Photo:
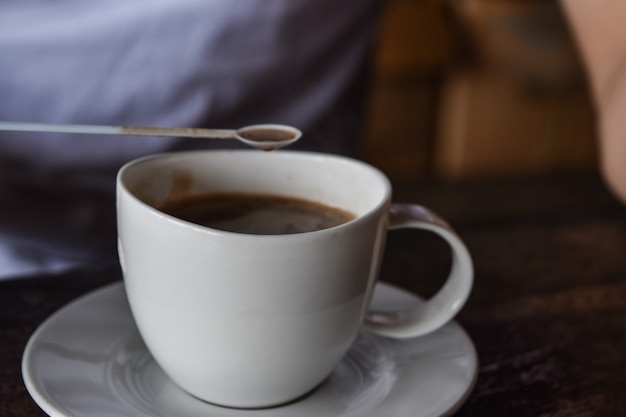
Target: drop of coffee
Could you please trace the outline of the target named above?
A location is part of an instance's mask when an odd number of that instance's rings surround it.
[[[238,135],[248,140],[259,142],[279,142],[286,141],[294,139],[296,135],[292,132],[287,131],[278,129],[264,128],[245,130],[238,133]]]

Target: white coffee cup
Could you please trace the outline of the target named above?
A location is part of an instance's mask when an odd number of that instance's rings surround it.
[[[461,309],[470,292],[473,278],[472,260],[464,244],[446,223],[422,206],[391,204],[391,184],[382,172],[360,161],[325,154],[285,151],[267,153],[256,151],[196,151],[156,155],[130,162],[119,171],[117,182],[119,253],[130,307],[146,346],[167,375],[185,391],[205,401],[230,407],[251,408],[276,406],[304,396],[326,378],[348,350],[363,325],[380,334],[393,337],[414,337],[434,331],[449,321]],[[161,202],[184,195],[222,192],[269,194],[303,198],[354,212],[356,219],[329,229],[286,235],[255,235],[220,231],[175,218],[153,207]],[[375,286],[388,229],[407,228],[427,229],[441,235],[452,247],[452,267],[448,279],[439,292],[416,311],[381,314],[368,311],[368,304]]]

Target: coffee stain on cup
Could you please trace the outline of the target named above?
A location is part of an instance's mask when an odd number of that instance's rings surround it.
[[[143,202],[158,209],[161,206],[166,203],[183,198],[191,194],[194,181],[193,176],[188,170],[175,170],[169,178],[157,179],[153,176],[138,182],[133,186],[131,192],[139,199]]]
[[[172,184],[169,195],[167,196],[166,200],[177,199],[187,195],[191,193],[193,182],[193,177],[189,171],[185,170],[177,170],[172,173]]]

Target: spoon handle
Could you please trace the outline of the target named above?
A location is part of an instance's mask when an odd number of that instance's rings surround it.
[[[156,127],[122,126],[82,125],[35,123],[5,122],[0,121],[0,131],[15,131],[36,132],[59,133],[84,134],[124,135],[182,137],[203,138],[228,139],[234,138],[236,134],[236,130],[216,129],[190,128],[170,128]]]

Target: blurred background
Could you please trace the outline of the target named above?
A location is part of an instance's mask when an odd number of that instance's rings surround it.
[[[389,0],[382,26],[375,58],[374,83],[366,129],[366,159],[383,170],[395,181],[434,179],[450,182],[549,175],[597,169],[595,118],[581,62],[573,39],[557,1],[549,0]]]

